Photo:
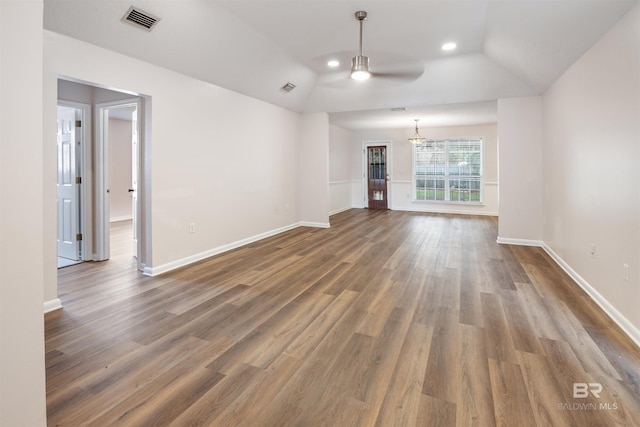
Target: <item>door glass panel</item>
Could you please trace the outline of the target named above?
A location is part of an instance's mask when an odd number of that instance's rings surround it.
[[[372,209],[387,209],[387,181],[386,158],[386,147],[382,146],[376,147],[368,147],[367,152],[368,174],[368,207]]]

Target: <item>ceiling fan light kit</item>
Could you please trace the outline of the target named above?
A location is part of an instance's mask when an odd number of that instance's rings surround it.
[[[364,80],[368,79],[371,75],[369,71],[369,58],[366,56],[359,55],[352,58],[351,78],[355,80]]]

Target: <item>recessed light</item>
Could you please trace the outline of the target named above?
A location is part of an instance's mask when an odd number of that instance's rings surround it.
[[[340,65],[339,61],[335,60],[331,60],[326,64],[330,67],[332,67],[334,68]]]
[[[449,51],[454,50],[457,46],[458,45],[454,42],[447,42],[441,46],[441,49],[444,51]]]

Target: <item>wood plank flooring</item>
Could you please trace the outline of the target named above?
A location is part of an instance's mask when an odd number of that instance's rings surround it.
[[[45,315],[48,424],[52,426],[199,426],[640,426],[640,350],[540,248],[497,245],[497,218],[354,209],[331,217],[331,229],[298,228],[153,279],[137,273],[130,253],[123,249],[111,261],[72,266],[59,270],[59,290],[64,309]],[[587,383],[599,396],[574,397],[574,383]],[[127,248],[128,238],[120,238],[120,244]]]

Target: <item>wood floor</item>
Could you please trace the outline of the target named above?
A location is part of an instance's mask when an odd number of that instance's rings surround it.
[[[152,279],[136,272],[130,254],[102,263],[85,263],[59,271],[59,291],[65,309],[46,315],[47,408],[49,425],[146,426],[519,426],[640,426],[640,351],[539,248],[498,245],[496,218],[388,211],[352,210],[331,216],[331,229],[315,229],[302,227]]]

